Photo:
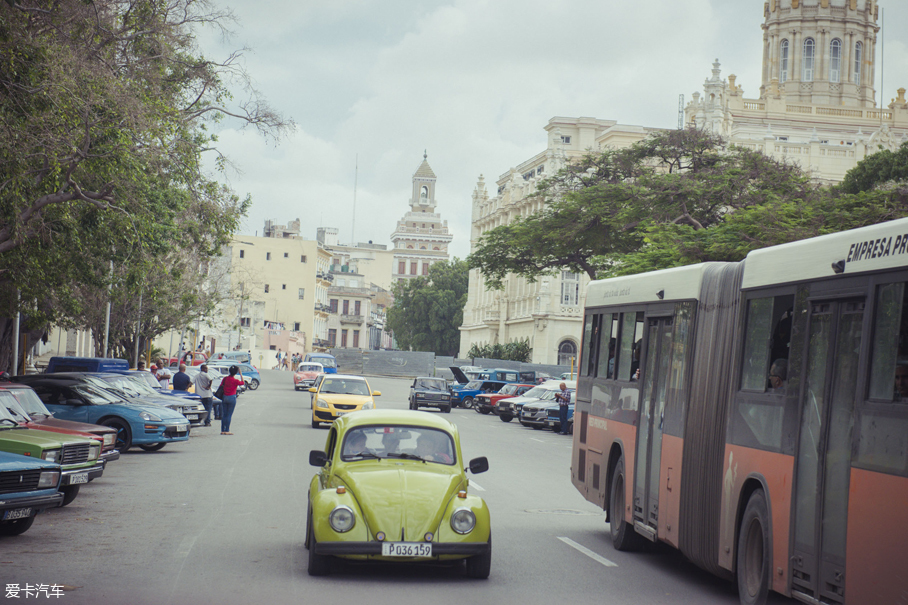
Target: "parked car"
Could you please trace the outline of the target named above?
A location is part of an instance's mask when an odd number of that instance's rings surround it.
[[[0,390],[9,392],[15,400],[14,404],[16,411],[28,417],[29,421],[34,424],[31,428],[56,432],[85,434],[100,440],[102,447],[99,460],[105,463],[119,459],[120,454],[116,448],[116,430],[106,426],[56,419],[46,407],[30,386],[14,383],[1,383]]]
[[[314,362],[321,363],[324,369],[324,372],[330,374],[338,372],[338,367],[336,359],[334,356],[326,353],[307,353],[304,357],[303,362]]]
[[[560,389],[561,382],[565,382],[566,386],[572,389],[576,389],[576,382],[572,381],[567,381],[549,380],[525,392],[522,396],[505,399],[500,401],[498,405],[499,411],[499,418],[505,422],[509,422],[515,418],[519,418],[524,404],[534,403],[547,394],[554,400],[554,392]]]
[[[576,380],[577,378],[577,373],[576,371],[574,372],[566,372],[561,374],[560,377],[561,380]]]
[[[59,464],[40,459],[0,451],[0,536],[14,536],[22,534],[30,528],[38,514],[48,509],[60,506],[65,495],[59,492],[61,477],[61,468]]]
[[[123,359],[107,358],[91,358],[60,356],[55,356],[50,359],[45,373],[74,372],[100,372],[123,371],[129,369],[129,362]]]
[[[547,418],[546,427],[551,429],[556,432],[561,432],[560,409],[559,404],[546,408]],[[568,427],[566,433],[573,435],[573,420],[576,398],[576,391],[571,392],[571,400],[568,406]]]
[[[319,382],[319,386],[310,388],[310,392],[314,393],[314,405],[312,411],[312,427],[317,428],[324,422],[330,423],[336,419],[354,411],[375,409],[374,397],[382,395],[379,391],[372,391],[365,377],[349,375],[337,374],[327,376]]]
[[[485,381],[476,380],[460,386],[460,388],[452,387],[451,392],[451,402],[452,406],[458,406],[466,408],[473,408],[475,397],[481,393],[496,393],[507,383],[499,381],[483,380]]]
[[[220,361],[238,362],[250,364],[252,363],[252,357],[250,352],[246,351],[227,351],[214,354],[209,360],[209,362]]]
[[[178,361],[176,357],[169,358],[168,363],[171,368],[178,368],[181,363],[185,364],[189,367],[199,366],[204,364],[208,361],[208,357],[204,352],[196,351],[186,351]]]
[[[478,413],[485,414],[493,413],[498,415],[498,402],[503,399],[522,395],[527,391],[536,385],[530,384],[511,383],[505,385],[496,393],[480,393],[475,398],[474,408]]]
[[[451,396],[448,390],[447,383],[444,379],[433,377],[418,377],[414,381],[410,388],[409,403],[410,410],[417,410],[421,407],[433,407],[437,408],[444,413],[449,413],[451,409]]]
[[[220,360],[208,364],[209,372],[216,368],[223,375],[229,375],[229,368],[236,365],[242,376],[247,388],[254,391],[258,388],[261,382],[261,377],[260,373],[256,367],[248,363],[229,361],[221,361]]]
[[[21,418],[14,416],[5,405],[0,405],[0,451],[27,456],[59,464],[61,469],[60,490],[64,496],[60,505],[65,506],[74,500],[79,492],[81,485],[101,476],[104,470],[104,464],[99,461],[101,446],[98,440],[26,428],[20,425]],[[3,390],[0,394],[0,399],[7,398],[15,400],[9,392]]]
[[[556,394],[560,392],[560,388],[556,388],[547,390],[539,396],[535,402],[529,402],[523,405],[519,415],[519,421],[521,425],[531,427],[538,430],[548,427],[548,409],[552,407]],[[572,396],[574,391],[569,389],[569,392]],[[555,407],[559,407],[556,402]]]
[[[57,418],[103,425],[117,430],[117,449],[122,453],[135,445],[146,451],[160,450],[168,443],[189,440],[189,422],[182,414],[162,406],[126,401],[117,398],[109,392],[73,378],[65,376],[44,374],[40,375],[16,376],[13,380],[31,386],[45,405]]]
[[[491,534],[489,510],[482,498],[471,493],[463,462],[457,427],[440,416],[423,412],[374,410],[341,417],[330,427],[325,450],[310,452],[310,464],[322,468],[310,483],[305,547],[309,550],[308,573],[316,576],[331,573],[334,557],[414,563],[466,558],[466,575],[475,578],[488,578],[491,567]],[[470,460],[468,467],[473,474],[488,470],[488,459],[481,457]]]
[[[202,426],[207,419],[208,414],[203,405],[199,396],[190,397],[177,397],[165,395],[163,390],[157,390],[153,389],[139,379],[134,378],[128,374],[91,374],[90,377],[104,381],[108,386],[116,389],[116,394],[126,399],[141,403],[161,405],[184,415],[192,426]]]
[[[314,385],[318,375],[324,373],[324,368],[321,363],[313,362],[301,362],[297,370],[294,375],[294,386],[295,390],[307,390]]]

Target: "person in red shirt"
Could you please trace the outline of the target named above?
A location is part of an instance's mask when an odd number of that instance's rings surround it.
[[[230,431],[230,425],[232,417],[236,404],[238,387],[244,384],[241,372],[240,374],[237,366],[234,365],[229,367],[229,376],[223,378],[221,384],[223,387],[224,393],[221,406],[221,426],[222,430],[221,435],[233,435]],[[239,378],[237,377],[238,372]]]

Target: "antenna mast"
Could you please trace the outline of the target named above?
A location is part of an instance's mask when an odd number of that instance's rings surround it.
[[[355,224],[356,202],[357,191],[358,171],[358,154],[356,154],[355,165],[354,193],[353,200],[353,213],[351,232],[351,245],[355,246],[356,242],[355,235]]]

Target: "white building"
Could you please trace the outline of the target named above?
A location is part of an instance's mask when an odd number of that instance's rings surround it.
[[[485,280],[477,269],[470,270],[468,298],[464,310],[459,357],[465,357],[473,344],[485,345],[529,339],[533,363],[569,365],[579,351],[582,326],[583,294],[589,280],[588,275],[562,271],[554,275],[542,276],[534,283],[514,275],[505,278],[503,290],[486,290]],[[501,175],[495,184],[496,192],[490,198],[484,178],[480,176],[472,197],[471,253],[475,250],[479,238],[488,230],[541,210],[541,202],[532,196],[540,179],[553,174],[568,160],[582,156],[590,150],[625,147],[644,138],[656,129],[623,125],[611,120],[555,117],[544,127],[548,135],[546,149]]]
[[[398,223],[391,237],[394,255],[393,280],[398,281],[421,275],[428,275],[429,267],[436,262],[449,260],[448,247],[452,239],[446,220],[442,220],[440,214],[435,212],[436,207],[435,190],[437,178],[427,161],[425,153],[423,161],[412,178],[412,191],[409,203],[410,209]]]
[[[771,0],[765,4],[763,67],[759,98],[746,98],[734,75],[722,80],[718,59],[713,65],[712,76],[704,82],[703,96],[696,92],[685,110],[686,124],[702,127],[726,137],[732,143],[796,162],[819,182],[836,183],[862,159],[882,148],[892,150],[908,139],[908,102],[902,87],[885,109],[877,106],[874,82],[879,8],[876,0]]]

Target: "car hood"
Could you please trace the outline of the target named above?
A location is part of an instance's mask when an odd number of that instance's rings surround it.
[[[462,471],[457,465],[451,466],[415,461],[379,460],[366,460],[348,464],[337,476],[353,493],[373,534],[379,531],[385,532],[389,540],[400,541],[402,529],[406,540],[419,540],[428,532],[436,532],[449,502],[460,489],[465,489]]]
[[[303,372],[296,372],[296,379],[315,379],[318,375],[324,372],[312,372],[307,371]]]
[[[373,401],[372,395],[355,395],[331,393],[319,393],[317,397],[331,405],[341,404],[354,405],[361,405]]]
[[[185,416],[182,414],[162,405],[148,404],[130,402],[121,404],[135,410],[144,411],[157,416],[164,421],[181,420],[186,421]]]
[[[459,384],[465,384],[469,382],[469,380],[466,375],[459,367],[455,366],[448,367],[452,372],[455,378]]]
[[[52,418],[44,418],[39,420],[33,420],[36,424],[49,427],[93,434],[99,436],[110,433],[116,433],[115,429],[108,427],[94,424],[63,420]]]

